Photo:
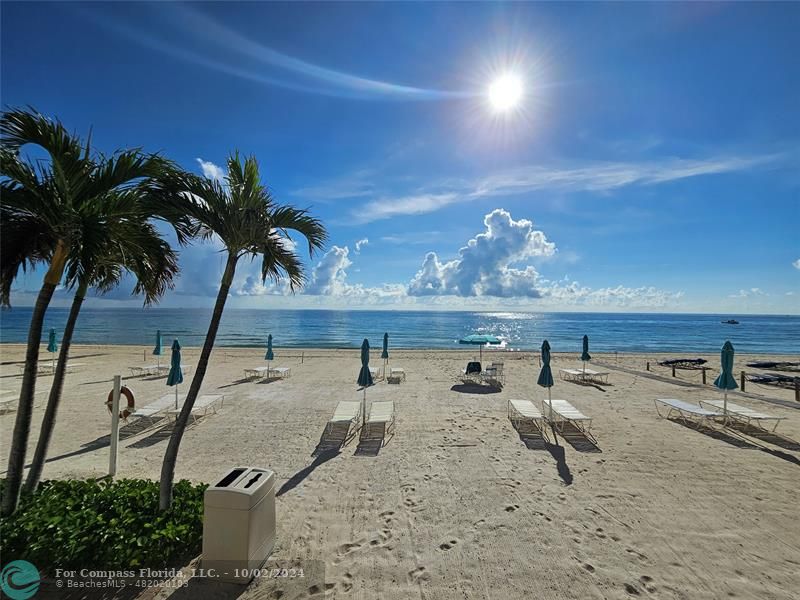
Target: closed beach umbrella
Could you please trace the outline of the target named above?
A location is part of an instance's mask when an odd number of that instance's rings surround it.
[[[269,362],[274,360],[274,355],[273,351],[272,342],[273,338],[271,334],[269,334],[267,340],[267,347],[266,351],[265,358],[268,362],[267,380],[269,380],[270,376],[270,367]]]
[[[158,357],[157,363],[160,370],[160,357],[163,353],[162,340],[162,335],[160,330],[157,330],[156,339],[156,343],[154,348],[152,354]]]
[[[388,332],[385,332],[383,338],[383,347],[381,357],[384,361],[384,378],[386,375],[386,371],[388,363],[389,356],[388,347]]]
[[[487,344],[500,344],[502,341],[494,335],[472,334],[460,339],[458,343],[463,344],[479,345],[480,347],[479,354],[481,362],[482,360],[482,347]]]
[[[591,357],[589,353],[589,342],[588,335],[583,335],[583,346],[581,358],[583,362],[583,366],[584,374],[585,376],[586,362],[591,360]]]
[[[181,347],[177,339],[175,339],[172,345],[171,366],[166,383],[169,386],[175,386],[175,408],[178,409],[178,384],[183,383],[183,375],[181,365]]]
[[[730,341],[726,341],[721,350],[721,373],[714,382],[715,387],[724,390],[724,398],[723,413],[727,416],[727,394],[728,390],[737,389],[738,386],[733,375],[734,352],[734,348]]]
[[[365,425],[366,415],[365,416],[366,402],[366,388],[374,384],[369,368],[369,341],[365,338],[362,343],[361,350],[361,369],[357,381],[358,385],[362,386],[364,393],[362,399],[362,426]]]
[[[548,341],[544,339],[541,349],[541,355],[542,367],[539,376],[537,380],[537,384],[542,387],[546,387],[548,391],[548,404],[550,403],[551,397],[551,388],[554,384],[554,382],[550,365],[550,346]],[[550,419],[552,422],[552,406],[550,406]]]
[[[47,351],[53,354],[52,360],[53,362],[53,371],[55,368],[54,362],[55,360],[55,354],[58,349],[56,338],[56,332],[54,328],[51,328],[49,335],[49,340],[47,348]]]

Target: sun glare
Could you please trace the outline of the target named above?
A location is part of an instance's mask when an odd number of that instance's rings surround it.
[[[504,74],[493,81],[489,87],[488,94],[490,104],[494,111],[499,112],[506,112],[518,106],[523,96],[523,85],[521,79],[515,75],[511,74]]]

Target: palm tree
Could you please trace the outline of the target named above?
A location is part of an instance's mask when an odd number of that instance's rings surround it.
[[[205,239],[217,236],[224,246],[226,261],[214,309],[200,357],[185,400],[172,432],[162,466],[160,489],[160,508],[165,511],[170,507],[175,466],[180,444],[193,406],[201,388],[238,261],[247,255],[253,260],[261,256],[261,274],[262,282],[268,279],[275,281],[287,276],[292,292],[306,281],[302,264],[288,236],[289,231],[297,232],[306,238],[310,255],[322,248],[327,237],[324,226],[304,210],[276,204],[268,190],[261,184],[258,164],[254,156],[241,161],[238,152],[228,158],[226,183],[190,175],[164,185],[168,196],[173,197],[180,190],[188,201],[187,213],[197,226],[199,235]]]
[[[140,186],[128,194],[133,203],[125,202],[118,193],[109,194],[94,203],[92,215],[83,215],[80,239],[87,241],[81,245],[80,254],[72,260],[67,268],[66,277],[69,287],[77,287],[66,323],[53,380],[34,455],[22,492],[32,493],[38,486],[51,438],[60,401],[73,332],[82,304],[90,287],[94,287],[102,293],[111,290],[119,284],[125,272],[135,275],[137,282],[132,294],[143,293],[145,306],[155,302],[168,290],[174,287],[173,281],[178,271],[177,256],[167,242],[162,239],[150,219],[153,215],[147,209],[147,203],[139,201],[135,196],[147,190]]]
[[[34,110],[12,109],[0,115],[0,225],[3,229],[2,250],[0,257],[0,302],[8,305],[12,283],[18,272],[41,262],[46,268],[44,279],[31,315],[20,396],[10,450],[4,493],[0,507],[0,516],[11,515],[17,506],[29,435],[43,321],[52,296],[77,248],[91,242],[82,238],[80,214],[92,214],[99,199],[117,193],[121,202],[130,202],[133,189],[148,177],[162,176],[173,167],[170,162],[156,155],[144,155],[139,150],[124,151],[97,162],[92,156],[89,143],[84,144],[77,135],[69,133],[60,122],[48,119]],[[37,146],[46,152],[48,158],[33,162],[20,156],[20,150],[27,145]]]

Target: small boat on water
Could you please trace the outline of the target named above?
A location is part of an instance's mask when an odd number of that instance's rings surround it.
[[[734,319],[728,319],[730,320],[721,321],[721,323],[726,324],[739,324],[739,321],[738,321]]]

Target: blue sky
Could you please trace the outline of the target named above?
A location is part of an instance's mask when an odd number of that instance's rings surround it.
[[[627,310],[797,314],[800,303],[800,176],[800,60],[800,7],[796,4],[548,4],[172,3],[3,3],[1,97],[5,106],[32,105],[81,133],[92,129],[92,141],[103,151],[135,146],[165,154],[187,168],[215,177],[233,149],[258,156],[264,179],[279,201],[309,208],[330,228],[330,246],[308,262],[310,281],[304,293],[290,297],[281,285],[260,285],[255,264],[241,263],[229,306],[555,310]],[[162,306],[206,306],[212,304],[223,263],[213,244],[181,250],[182,278]],[[505,72],[520,78],[524,90],[519,106],[503,114],[491,109],[487,89]],[[35,272],[19,279],[12,303],[29,304],[42,276]],[[109,307],[132,303],[127,287],[91,304]]]

